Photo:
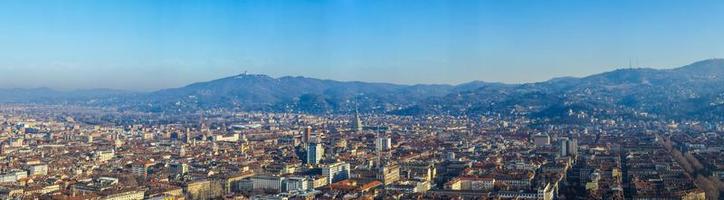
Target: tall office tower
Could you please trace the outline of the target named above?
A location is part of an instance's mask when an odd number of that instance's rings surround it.
[[[319,143],[315,142],[314,143],[310,143],[307,147],[307,163],[310,164],[319,164],[319,162],[323,157],[324,156],[324,152],[323,145]]]
[[[302,142],[305,144],[309,144],[310,142],[310,140],[312,132],[312,128],[311,126],[307,126],[305,130],[304,131],[302,138]]]
[[[328,183],[333,183],[348,179],[350,178],[350,165],[349,163],[341,162],[336,162],[338,163],[331,164],[323,167],[322,170],[322,175],[327,177],[328,179]]]
[[[574,138],[570,140],[568,148],[568,153],[572,155],[577,156],[578,154],[578,150],[577,139]]]
[[[560,155],[563,156],[574,156],[578,155],[578,150],[577,139],[575,139],[563,138],[565,139],[561,139],[559,143],[560,145]]]
[[[568,148],[570,141],[566,138],[562,138],[564,139],[559,140],[560,147],[560,156],[564,157],[569,155],[569,152]]]
[[[385,151],[390,150],[392,146],[391,142],[391,138],[386,136],[380,136],[376,139],[375,143],[377,151]]]

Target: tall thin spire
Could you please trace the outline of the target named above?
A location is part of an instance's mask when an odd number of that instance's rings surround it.
[[[358,110],[357,105],[355,105],[355,114],[354,121],[352,123],[352,130],[358,132],[363,130],[363,127],[362,123]]]
[[[199,122],[199,129],[202,130],[205,128],[205,123],[204,119],[203,112],[200,113]]]
[[[203,112],[201,112],[200,117],[200,129],[199,131],[201,132],[202,138],[201,140],[203,141],[207,141],[209,138],[210,131],[207,122],[206,124],[206,120],[204,117]]]

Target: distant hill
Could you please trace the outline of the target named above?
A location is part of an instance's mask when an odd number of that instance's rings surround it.
[[[470,115],[477,115],[489,113],[516,114],[552,118],[565,118],[569,112],[603,115],[613,115],[621,117],[630,117],[644,113],[659,117],[676,119],[697,118],[722,121],[724,104],[724,59],[713,59],[697,62],[680,68],[660,70],[644,68],[632,69],[621,69],[581,78],[559,78],[543,82],[496,88],[482,88],[460,93],[450,94],[444,97],[432,98],[412,107],[396,112],[408,114],[421,114],[407,111],[414,110],[432,113],[462,113]]]
[[[472,82],[456,86],[443,84],[435,85],[404,85],[383,83],[347,82],[300,77],[289,77],[274,78],[264,75],[248,75],[244,74],[206,82],[196,83],[180,88],[166,89],[146,94],[145,103],[151,110],[155,111],[172,109],[179,110],[214,109],[257,110],[288,112],[327,113],[342,112],[350,112],[357,107],[363,112],[386,112],[415,104],[420,100],[432,97],[444,96],[450,93],[495,84],[482,82]]]
[[[457,85],[435,84],[407,85],[384,83],[349,82],[290,76],[277,78],[264,75],[251,75],[245,74],[174,88],[145,93],[110,90],[86,90],[62,92],[45,88],[33,89],[0,89],[0,103],[64,103],[101,106],[111,106],[123,109],[152,112],[193,112],[203,109],[217,109],[243,111],[295,112],[314,113],[350,113],[357,107],[361,112],[406,115],[439,114],[462,115],[516,115],[557,120],[563,120],[579,114],[624,118],[645,116],[663,119],[698,119],[722,121],[724,110],[724,59],[710,59],[674,69],[651,69],[647,68],[621,69],[580,78],[565,77],[537,83],[515,84],[492,83],[477,81]]]

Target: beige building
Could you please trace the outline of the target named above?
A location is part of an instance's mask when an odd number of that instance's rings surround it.
[[[127,191],[113,194],[105,196],[106,197],[101,198],[101,200],[143,200],[144,198],[145,191],[143,190],[130,190],[132,191]]]
[[[377,178],[382,181],[384,185],[392,184],[400,179],[400,166],[395,164],[391,165],[388,165],[381,168],[380,167],[379,171],[377,175]]]

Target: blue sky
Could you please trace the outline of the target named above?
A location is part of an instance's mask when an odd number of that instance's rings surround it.
[[[245,71],[275,76],[296,75],[328,79],[402,83],[458,83],[476,80],[507,82],[535,82],[561,76],[583,76],[628,66],[630,60],[635,65],[658,68],[672,68],[699,60],[724,56],[724,1],[611,0],[563,1],[550,0],[520,1],[469,1],[461,0],[439,1],[360,1],[350,0],[328,1],[223,1],[143,0],[95,1],[61,0],[56,1],[0,0],[0,88],[50,87],[59,89],[106,88],[145,90],[182,86],[192,82],[209,80],[241,73]]]

